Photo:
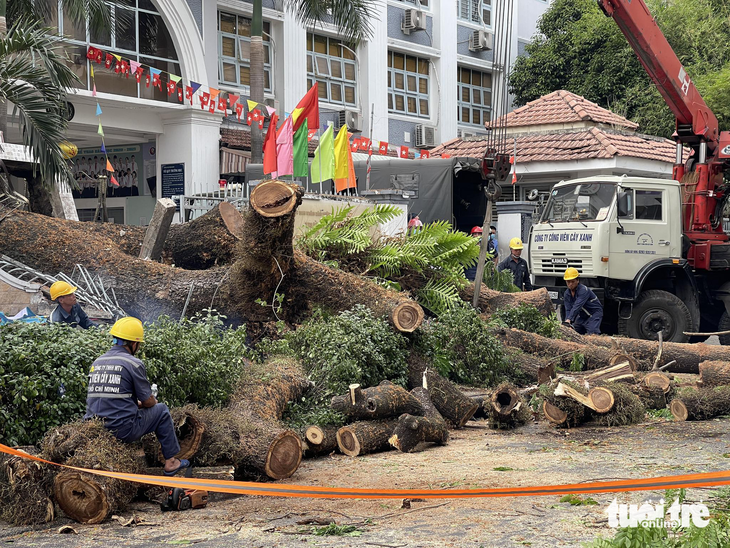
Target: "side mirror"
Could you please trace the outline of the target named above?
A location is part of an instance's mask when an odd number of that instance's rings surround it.
[[[631,217],[631,193],[625,191],[619,193],[617,203],[618,217]]]

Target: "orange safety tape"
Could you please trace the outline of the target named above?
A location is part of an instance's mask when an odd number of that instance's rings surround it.
[[[571,494],[592,494],[596,493],[668,489],[730,485],[730,471],[725,471],[630,480],[526,487],[460,490],[456,489],[402,489],[398,490],[321,487],[207,479],[156,476],[106,471],[74,467],[51,462],[25,453],[0,444],[0,452],[81,472],[140,483],[168,487],[177,487],[191,489],[202,489],[215,492],[248,495],[312,498],[376,499],[389,498],[478,498],[515,496],[541,496]]]

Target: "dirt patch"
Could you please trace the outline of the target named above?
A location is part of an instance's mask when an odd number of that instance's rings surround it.
[[[401,508],[402,500],[371,500],[293,499],[258,497],[223,498],[219,494],[205,510],[163,514],[150,503],[137,503],[124,516],[135,514],[154,526],[122,528],[116,521],[97,526],[73,525],[79,535],[57,535],[56,530],[64,521],[37,529],[0,527],[0,539],[18,545],[77,547],[114,543],[120,546],[147,546],[194,543],[198,546],[222,547],[233,546],[290,547],[308,544],[319,546],[461,547],[498,546],[573,547],[611,533],[604,511],[615,496],[623,503],[634,503],[661,498],[663,491],[594,495],[597,506],[574,506],[560,502],[558,496],[452,500],[438,499],[410,503],[410,509]],[[337,454],[304,461],[295,475],[283,484],[370,488],[470,488],[531,486],[672,475],[728,469],[730,462],[722,456],[730,451],[727,435],[730,419],[693,423],[652,421],[626,427],[605,428],[590,425],[570,430],[557,430],[539,422],[509,432],[489,430],[484,421],[472,422],[463,430],[453,431],[449,445],[405,455],[394,451],[355,458]],[[308,520],[356,525],[358,537],[311,535],[312,525],[296,524]],[[709,500],[712,490],[690,489],[687,500]]]

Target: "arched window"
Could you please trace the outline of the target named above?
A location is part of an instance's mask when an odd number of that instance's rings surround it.
[[[80,88],[91,90],[92,85],[86,52],[89,46],[99,47],[105,52],[120,55],[123,59],[138,61],[146,69],[150,66],[181,77],[181,70],[174,44],[159,11],[151,0],[116,0],[108,2],[108,8],[116,26],[111,31],[99,36],[91,32],[87,24],[77,25],[69,18],[57,0],[44,0],[50,6],[51,20],[47,23],[64,35],[67,42],[68,64],[81,80]],[[97,91],[133,97],[168,101],[166,89],[161,92],[153,87],[146,88],[144,77],[139,85],[131,73],[128,78],[98,64],[94,64],[94,72]],[[169,100],[178,103],[177,98],[174,94]]]

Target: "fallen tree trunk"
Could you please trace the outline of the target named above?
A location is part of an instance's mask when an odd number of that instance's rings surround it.
[[[55,507],[48,495],[52,491],[53,474],[48,465],[16,456],[7,455],[3,453],[0,457],[0,498],[3,502],[0,506],[0,519],[17,526],[24,525],[37,525],[55,520]]]
[[[699,364],[699,372],[700,378],[699,382],[704,386],[713,386],[730,385],[730,362],[714,361],[705,361]]]
[[[562,383],[540,385],[539,396],[543,398],[543,404],[542,408],[545,418],[555,426],[564,427],[573,427],[583,423],[590,417],[588,409],[583,403],[567,397],[562,397],[555,394],[556,389],[559,384],[567,385],[574,390],[583,396],[587,396],[587,391],[568,381],[562,381]]]
[[[363,421],[344,426],[338,430],[336,436],[338,445],[341,452],[346,455],[354,457],[386,449],[390,447],[388,441],[398,421],[390,418],[390,420],[374,421]]]
[[[489,315],[500,309],[511,308],[517,307],[521,304],[528,304],[536,307],[543,315],[548,316],[556,310],[546,289],[542,288],[534,291],[510,293],[505,293],[492,290],[482,284],[480,288],[479,303],[479,308],[484,314]],[[460,297],[464,300],[471,303],[473,299],[474,291],[474,284],[470,284],[460,291]]]
[[[388,441],[394,447],[402,452],[413,452],[420,442],[431,442],[444,446],[448,441],[448,429],[445,421],[432,402],[428,390],[421,387],[412,389],[411,394],[420,402],[423,412],[423,416],[414,416],[410,414],[404,414],[400,416],[391,436]]]
[[[655,386],[648,386],[641,384],[637,384],[635,385],[630,385],[630,389],[639,399],[645,408],[656,410],[665,409],[667,406],[667,398],[663,389]]]
[[[636,396],[628,385],[621,383],[604,383],[592,389],[591,392],[595,390],[607,390],[607,386],[610,387],[612,405],[609,411],[596,415],[595,419],[598,424],[605,426],[620,426],[638,423],[644,419],[645,415],[645,408],[640,398]]]
[[[575,388],[563,382],[559,382],[554,391],[554,395],[570,398],[582,404],[597,413],[606,413],[612,409],[614,404],[614,397],[612,391],[606,388],[591,388],[586,395]]]
[[[172,408],[170,411],[175,428],[175,433],[180,445],[180,450],[175,457],[179,459],[191,459],[197,452],[201,443],[205,428],[203,423],[196,413],[197,409],[195,406],[187,406],[180,408]],[[147,463],[152,464],[156,462],[164,464],[165,461],[160,444],[155,434],[148,434],[141,439]]]
[[[309,455],[316,455],[329,454],[336,450],[338,446],[337,439],[337,432],[338,428],[334,426],[326,426],[310,425],[305,430],[305,437],[308,448],[306,452]]]
[[[351,385],[349,394],[332,397],[331,406],[334,410],[344,414],[349,417],[361,420],[374,420],[395,417],[405,413],[413,415],[423,415],[423,409],[418,399],[401,387],[396,385],[389,381],[384,380],[377,386],[365,389],[360,388],[359,384]]]
[[[478,405],[470,398],[458,389],[452,382],[438,374],[435,370],[428,368],[423,371],[420,386],[428,390],[431,400],[436,408],[444,418],[448,420],[457,428],[463,427],[476,412]]]
[[[511,429],[524,424],[529,420],[531,414],[527,406],[515,387],[508,383],[503,383],[496,388],[489,399],[485,400],[483,404],[489,419],[490,427],[498,429]]]
[[[679,421],[694,420],[706,420],[721,415],[730,413],[730,386],[719,386],[713,387],[694,389],[687,387],[679,390],[677,394],[670,403],[670,410],[675,419]]]
[[[657,371],[653,371],[646,374],[641,381],[642,385],[648,388],[659,388],[665,395],[671,390],[671,381],[664,373]]]

